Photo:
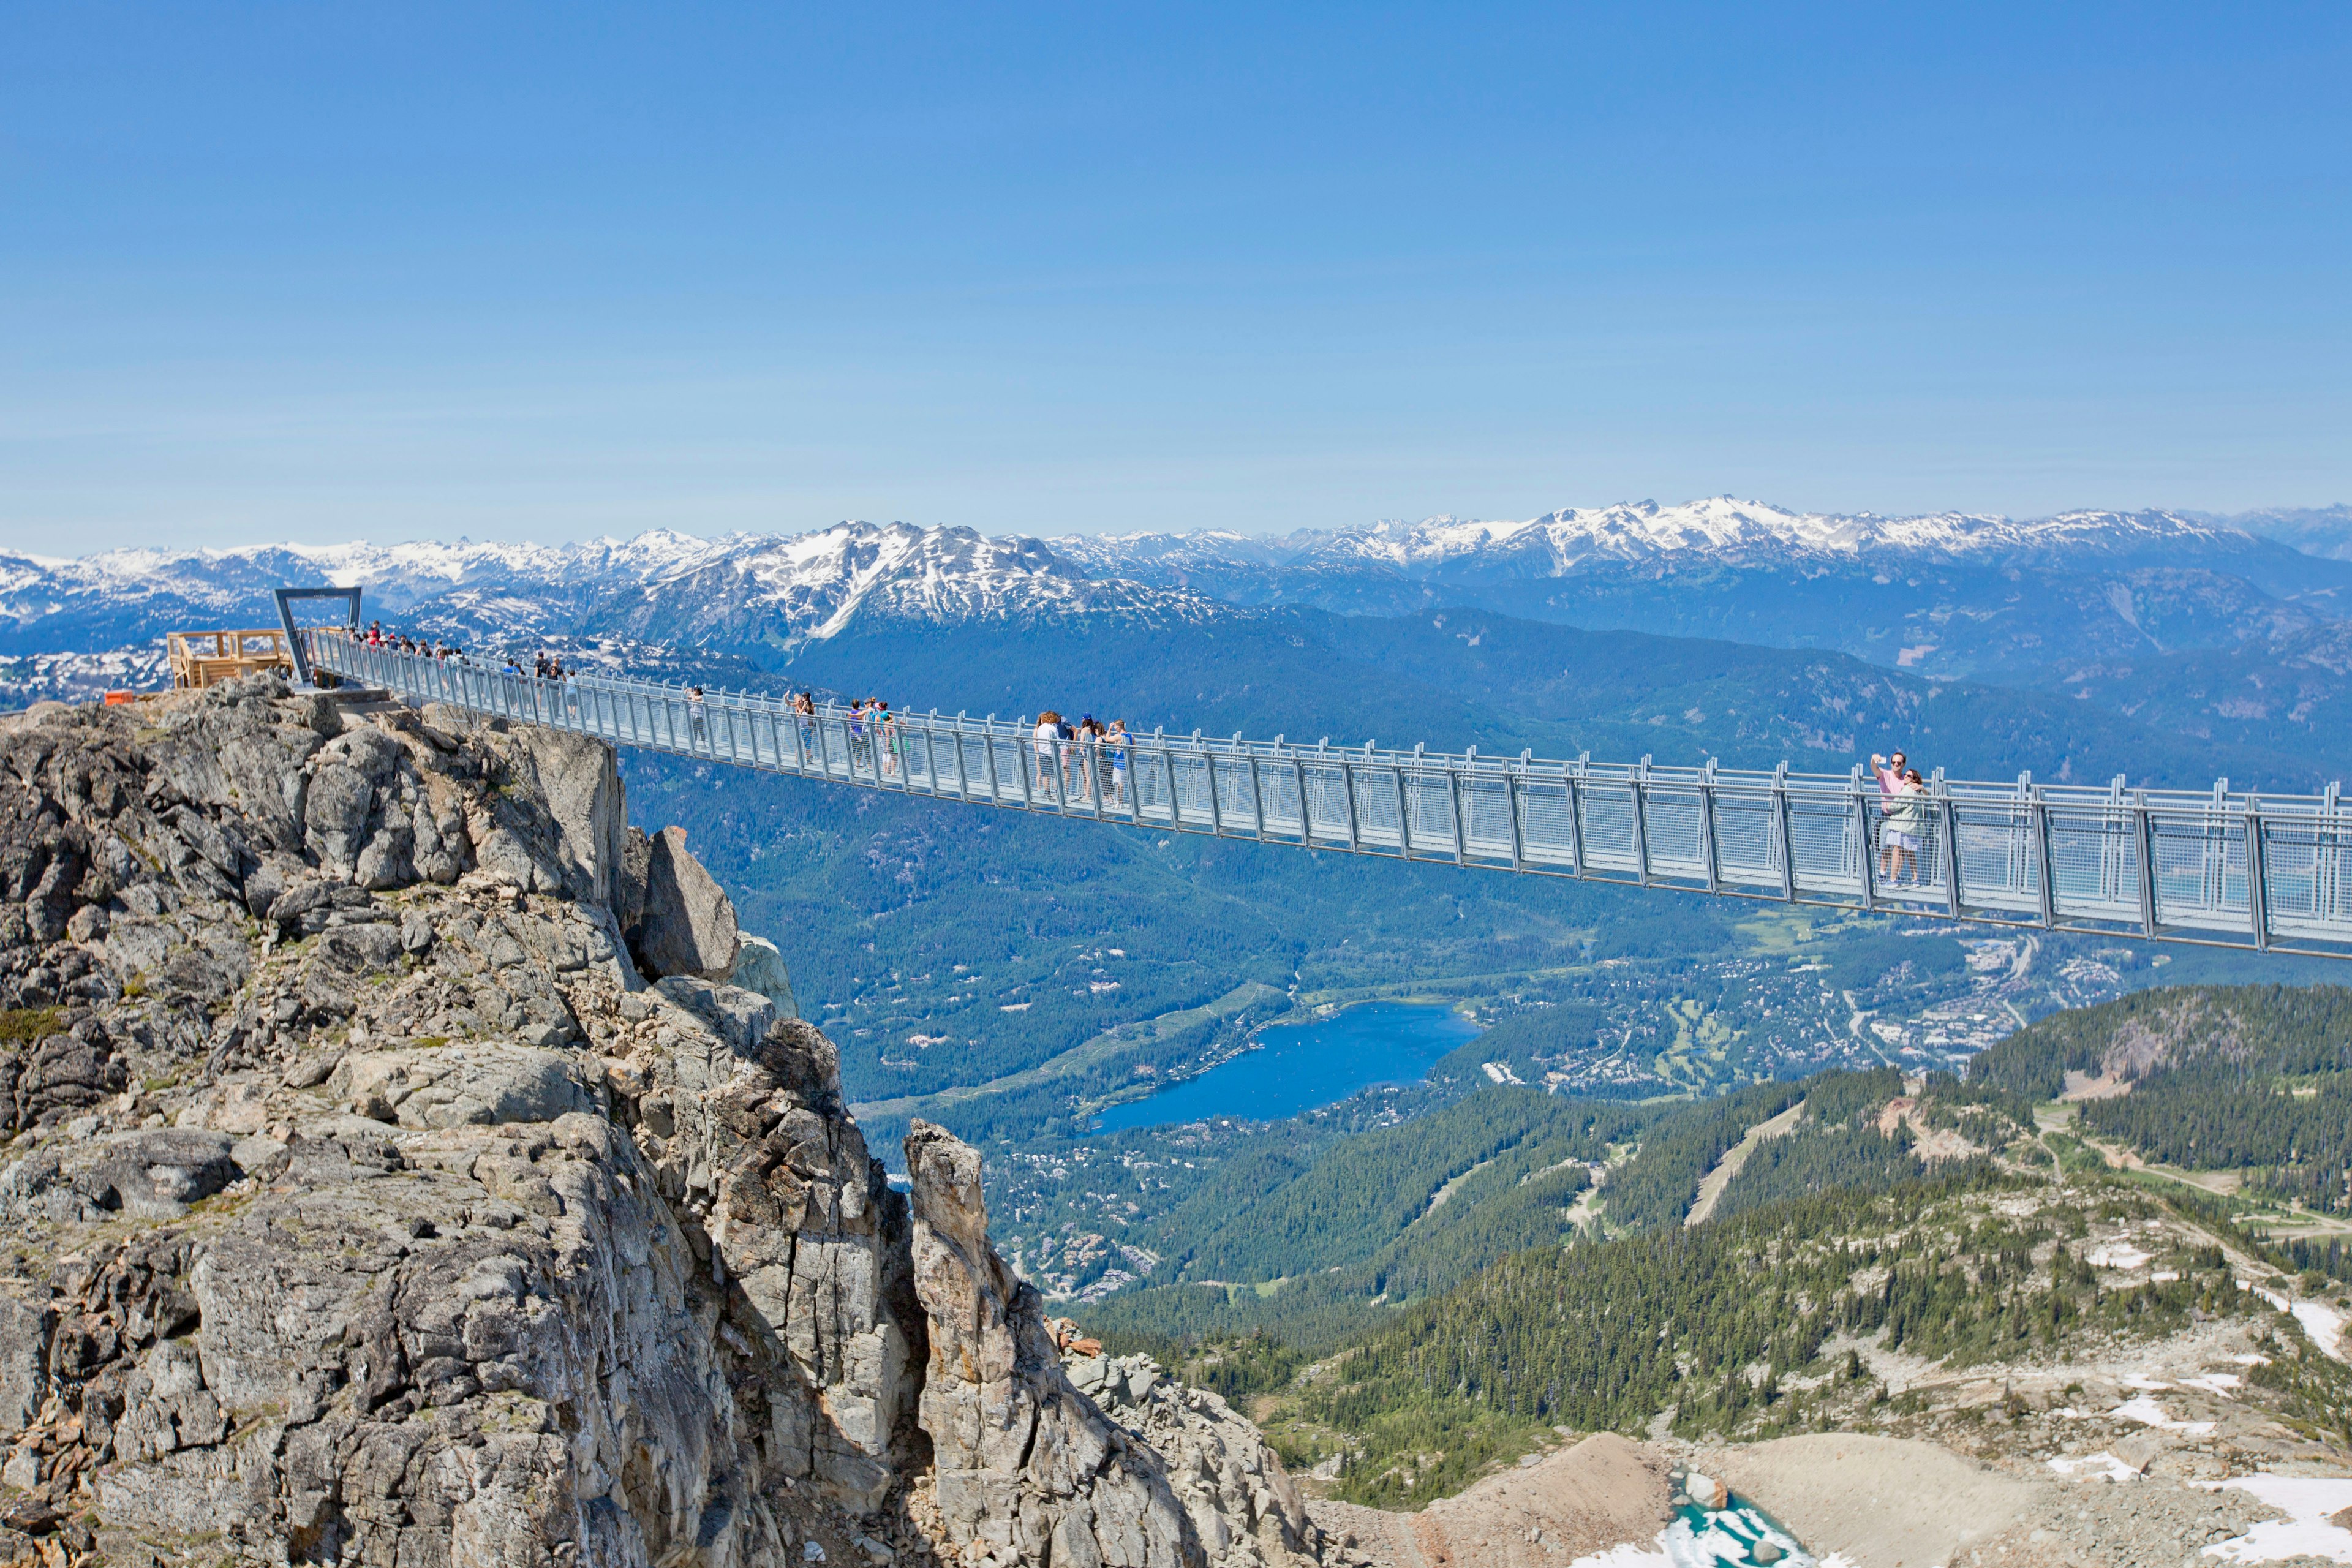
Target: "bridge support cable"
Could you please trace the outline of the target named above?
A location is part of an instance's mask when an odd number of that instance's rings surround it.
[[[1859,770],[1843,775],[1627,764],[1399,751],[1136,733],[1117,745],[1036,739],[1026,722],[913,714],[882,720],[827,704],[804,716],[773,698],[597,675],[553,681],[373,647],[337,630],[304,629],[299,638],[308,666],[423,701],[730,766],[1136,828],[1828,908],[2335,957],[2352,956],[2352,862],[2339,794],[2304,797],[2151,790],[1938,779],[1919,818],[1916,847],[1888,857],[1876,792]]]

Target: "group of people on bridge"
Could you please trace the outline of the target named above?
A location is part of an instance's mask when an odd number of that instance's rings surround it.
[[[379,621],[373,621],[359,639],[370,647],[403,654],[444,660],[464,658],[463,650],[456,645],[436,642],[429,638],[421,640],[393,631],[387,631]]]
[[[1107,725],[1088,713],[1073,724],[1054,710],[1042,711],[1033,732],[1038,789],[1066,803],[1092,803],[1098,799],[1108,807],[1120,808],[1126,804],[1131,742],[1125,720],[1111,720]]]

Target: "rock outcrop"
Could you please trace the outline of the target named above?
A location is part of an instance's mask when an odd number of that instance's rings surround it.
[[[1202,1546],[1174,1497],[1160,1461],[1076,1393],[1063,1370],[1035,1289],[1014,1277],[987,1241],[978,1153],[933,1124],[917,1120],[905,1140],[914,1210],[913,1281],[932,1331],[921,1405],[922,1426],[933,1441],[938,1508],[950,1545],[1009,1561],[1168,1568],[1202,1560]]]
[[[1162,1458],[1170,1482],[1212,1563],[1240,1564],[1281,1563],[1321,1550],[1319,1536],[1303,1500],[1259,1430],[1213,1392],[1179,1384],[1146,1356],[1106,1357],[1095,1342],[1079,1340],[1067,1319],[1050,1322],[1070,1382]]]
[[[621,905],[624,930],[631,951],[647,973],[661,976],[686,975],[712,980],[728,980],[735,963],[740,942],[736,910],[724,890],[688,849],[685,829],[674,826],[650,837],[630,828],[625,850]]]
[[[668,834],[662,877],[632,881],[619,780],[604,748],[427,710],[357,714],[263,677],[126,710],[55,710],[0,725],[0,1561],[410,1564],[1120,1563],[1278,1563],[1313,1545],[1286,1479],[1237,1417],[1177,1390],[1108,1407],[1071,1384],[1030,1292],[988,1246],[975,1153],[933,1128],[909,1140],[914,1200],[892,1189],[843,1105],[834,1047],[772,994],[725,983],[740,942],[725,897]],[[677,963],[647,983],[624,931],[649,929]]]
[[[728,977],[730,984],[759,993],[776,1005],[780,1018],[796,1018],[800,1016],[786,964],[780,949],[771,940],[741,932],[732,970]]]

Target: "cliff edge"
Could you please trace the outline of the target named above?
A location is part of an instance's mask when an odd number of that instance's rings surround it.
[[[842,1101],[835,1047],[793,1012],[780,955],[735,932],[734,913],[676,833],[633,837],[611,752],[574,736],[470,721],[444,709],[355,713],[265,677],[117,709],[39,708],[0,727],[0,1562],[143,1563],[565,1564],[1013,1563],[1074,1568],[1317,1562],[1322,1542],[1260,1435],[1212,1395],[1175,1390],[1129,1427],[1070,1382],[1038,1302],[988,1243],[977,1152],[924,1123],[907,1141],[912,1194],[893,1191]]]

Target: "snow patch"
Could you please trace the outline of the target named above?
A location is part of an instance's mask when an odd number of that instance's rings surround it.
[[[2315,1300],[2298,1300],[2289,1310],[2318,1349],[2326,1355],[2340,1362],[2347,1359],[2342,1342],[2345,1316],[2335,1309]]]
[[[2142,1394],[2118,1406],[2109,1413],[2110,1417],[2132,1421],[2160,1430],[2181,1432],[2192,1436],[2206,1436],[2215,1430],[2217,1424],[2211,1421],[2188,1422],[2172,1419],[2149,1395]]]
[[[2290,1516],[2287,1520],[2263,1521],[2243,1535],[2204,1548],[2204,1554],[2236,1563],[2267,1563],[2303,1555],[2337,1563],[2352,1563],[2352,1531],[2332,1522],[2330,1517],[2352,1506],[2352,1479],[2294,1477],[2262,1474],[2220,1482],[2198,1483],[2209,1489],[2231,1489],[2243,1490]]]
[[[2053,1458],[2048,1462],[2051,1468],[2063,1478],[2085,1480],[2101,1479],[2118,1484],[2139,1479],[2139,1471],[2109,1453],[2103,1451],[2093,1455],[2078,1458]]]
[[[2236,1373],[2209,1373],[2181,1380],[2181,1387],[2200,1389],[2218,1395],[2228,1396],[2231,1392],[2243,1387],[2243,1379]]]
[[[2142,1268],[2151,1261],[2153,1255],[2132,1245],[2128,1241],[2118,1239],[2094,1247],[2084,1254],[2084,1260],[2094,1267],[2128,1271]]]

